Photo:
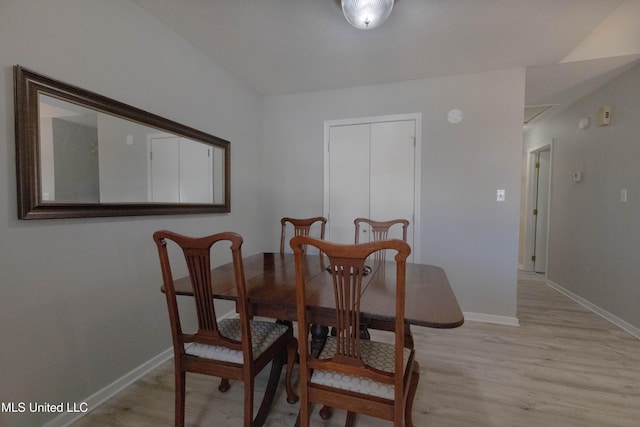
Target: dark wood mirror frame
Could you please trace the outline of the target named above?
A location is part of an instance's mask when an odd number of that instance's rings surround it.
[[[103,96],[50,78],[16,65],[14,71],[15,126],[18,212],[19,219],[41,219],[120,216],[197,214],[230,212],[230,142]],[[224,171],[223,196],[223,203],[151,203],[147,202],[121,203],[86,203],[43,201],[41,195],[40,133],[39,98],[40,94],[59,99],[126,120],[216,147],[222,150],[222,162]]]

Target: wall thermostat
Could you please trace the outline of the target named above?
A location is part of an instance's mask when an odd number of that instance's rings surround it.
[[[610,124],[610,120],[611,108],[609,105],[604,105],[599,109],[598,118],[598,125],[601,126],[605,126]]]

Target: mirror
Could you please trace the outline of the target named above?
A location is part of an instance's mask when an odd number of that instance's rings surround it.
[[[230,149],[227,141],[88,91],[46,77],[19,66],[14,66],[18,200],[18,218],[29,219],[145,215],[216,213],[230,211]]]

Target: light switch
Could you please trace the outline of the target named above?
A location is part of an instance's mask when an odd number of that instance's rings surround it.
[[[621,189],[620,192],[620,202],[626,203],[627,201],[627,190],[625,189]]]
[[[506,201],[505,200],[505,190],[503,189],[498,189],[497,192],[497,196],[496,200],[500,202]]]

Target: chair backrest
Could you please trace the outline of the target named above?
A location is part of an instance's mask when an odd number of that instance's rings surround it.
[[[370,241],[387,240],[389,231],[392,226],[398,224],[402,224],[402,239],[405,243],[407,240],[407,230],[409,223],[409,221],[405,219],[397,219],[386,221],[377,221],[366,218],[357,218],[354,220],[355,228],[355,243],[359,243],[359,239],[361,224],[368,224],[371,229],[371,236]]]
[[[338,244],[303,236],[292,238],[290,243],[295,255],[298,327],[301,332],[299,338],[299,348],[301,363],[301,385],[308,378],[304,368],[335,371],[349,375],[358,375],[398,387],[402,385],[404,337],[405,285],[406,260],[412,250],[407,243],[397,239],[349,245]],[[396,291],[395,306],[395,346],[394,373],[384,373],[364,363],[361,356],[360,316],[361,308],[360,304],[365,274],[365,261],[370,254],[383,250],[393,250],[395,254],[396,270],[395,287]],[[336,353],[332,359],[317,359],[309,356],[308,333],[304,333],[310,326],[310,320],[307,316],[307,292],[305,280],[303,245],[315,247],[322,253],[328,257],[330,268],[322,274],[331,274],[335,299],[336,320],[334,325],[336,329]],[[371,280],[378,271],[374,270],[366,279]],[[397,389],[398,396],[402,396],[402,389]]]
[[[397,219],[386,221],[377,221],[366,218],[357,218],[354,220],[355,228],[355,244],[359,243],[360,230],[362,224],[368,224],[370,228],[370,241],[374,241],[387,240],[391,227],[397,224],[402,225],[402,239],[405,243],[407,240],[407,230],[409,223],[409,221],[405,219]],[[382,262],[386,260],[386,251],[377,251],[374,256],[374,262]]]
[[[281,230],[280,253],[284,253],[285,245],[285,239],[287,223],[291,224],[293,227],[293,236],[309,236],[312,225],[316,223],[320,223],[320,239],[325,239],[325,231],[327,219],[323,217],[316,217],[300,219],[285,217],[281,218]]]
[[[244,360],[253,360],[249,322],[247,315],[247,300],[241,249],[243,241],[241,236],[232,232],[226,232],[198,238],[190,237],[163,230],[154,233],[153,238],[158,248],[165,292],[168,306],[175,354],[184,354],[185,343],[193,342],[224,347],[234,350],[243,352]],[[242,342],[236,341],[223,336],[219,330],[213,301],[211,269],[211,247],[218,242],[229,242],[233,260],[235,280],[238,294],[238,300],[237,307],[242,325]],[[183,252],[194,294],[193,300],[196,306],[197,323],[198,327],[196,333],[186,333],[182,330],[167,242],[174,242]]]

